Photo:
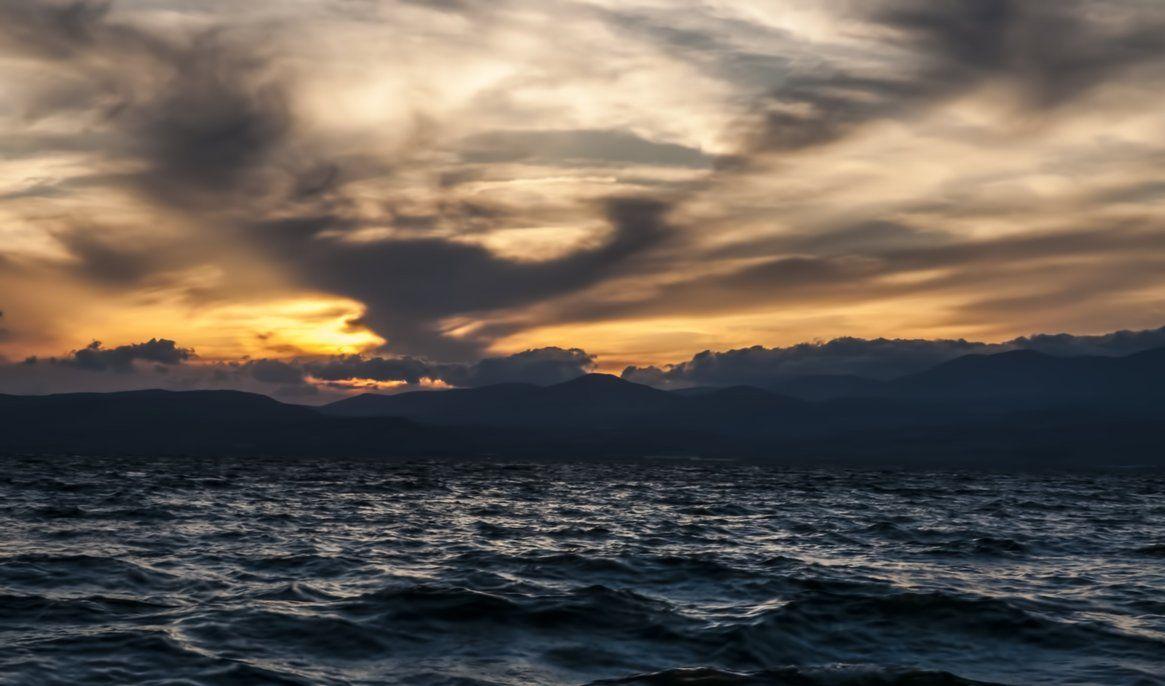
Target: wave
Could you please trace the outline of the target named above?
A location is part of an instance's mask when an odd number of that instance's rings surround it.
[[[321,682],[303,676],[208,653],[164,632],[143,630],[139,631],[107,631],[76,636],[60,636],[38,642],[36,649],[39,659],[25,661],[23,673],[27,678],[17,683],[38,684],[91,683],[98,677],[100,683],[186,683],[211,686],[312,686]],[[175,673],[181,673],[184,678],[175,680]]]
[[[1135,554],[1153,557],[1165,557],[1165,543],[1158,544],[1152,544],[1140,547],[1135,550]]]
[[[96,595],[77,597],[54,598],[38,595],[25,595],[0,593],[0,607],[5,608],[0,618],[0,631],[9,630],[18,626],[42,627],[47,624],[100,623],[128,618],[153,617],[181,607],[181,605],[154,600],[150,601],[128,597]]]
[[[583,464],[495,466],[436,462],[393,464],[371,461],[92,461],[38,458],[1,463],[0,490],[0,683],[28,686],[59,683],[176,684],[410,684],[414,686],[561,686],[589,683],[696,686],[964,686],[994,682],[1047,686],[1066,683],[1143,686],[1165,672],[1159,563],[1165,554],[1165,488],[1159,480],[1135,475],[1110,479],[763,469],[759,467]]]
[[[1104,646],[1113,653],[1150,659],[1165,654],[1165,642],[1141,635],[1126,633],[1096,622],[1057,620],[999,599],[966,597],[940,592],[906,592],[884,589],[880,592],[855,592],[813,591],[799,594],[781,606],[758,613],[753,621],[720,628],[716,640],[718,657],[741,663],[794,663],[810,657],[818,662],[838,661],[855,656],[872,659],[886,653],[888,643],[895,653],[924,655],[939,649],[957,651],[967,645],[994,646],[1003,651],[1016,651],[1022,645],[1035,652],[1053,644],[1057,650],[1087,650]]]
[[[963,557],[1005,557],[1012,558],[1025,556],[1030,553],[1030,548],[1024,544],[1009,538],[999,538],[988,536],[983,536],[974,538],[949,541],[923,550],[924,554]]]
[[[365,619],[377,618],[383,622],[460,623],[468,625],[521,626],[530,629],[564,631],[578,629],[592,631],[608,628],[638,632],[646,631],[666,633],[669,620],[680,620],[679,616],[668,603],[643,596],[632,591],[599,585],[576,588],[567,593],[509,596],[461,587],[421,584],[379,590],[339,603],[337,607],[346,616]]]
[[[334,577],[347,575],[363,566],[365,562],[354,557],[320,555],[312,553],[265,556],[248,561],[248,567],[253,571],[278,576],[293,574],[317,577]]]
[[[675,669],[609,680],[591,681],[591,686],[612,686],[616,685],[637,686],[1003,686],[990,682],[976,681],[962,678],[947,672],[879,667],[839,666],[819,668],[786,667],[752,672],[732,672],[708,667]]]
[[[27,517],[31,519],[61,519],[84,518],[88,513],[84,509],[74,506],[52,505],[33,508],[27,512]]]
[[[196,617],[183,620],[178,628],[186,638],[196,644],[212,645],[235,654],[284,658],[288,655],[313,655],[323,659],[365,659],[390,652],[391,639],[402,639],[403,632],[369,628],[354,620],[329,612],[285,612],[272,609],[241,609],[205,612]]]
[[[176,575],[127,560],[96,555],[35,553],[0,558],[0,585],[19,586],[80,588],[95,586],[106,588],[144,590],[161,590],[172,589],[183,581]]]

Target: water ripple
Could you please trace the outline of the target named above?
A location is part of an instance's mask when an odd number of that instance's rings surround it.
[[[1154,475],[942,473],[793,469],[679,462],[629,464],[234,460],[3,458],[0,504],[0,684],[380,684],[453,685],[598,684],[713,686],[963,686],[979,684],[1161,685],[1165,669],[1165,485]]]

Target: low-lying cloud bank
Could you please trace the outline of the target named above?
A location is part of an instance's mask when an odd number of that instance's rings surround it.
[[[174,340],[152,338],[145,342],[120,346],[105,349],[99,341],[94,341],[86,347],[72,352],[68,357],[61,359],[52,359],[51,362],[93,371],[103,371],[110,370],[124,373],[133,371],[135,362],[151,362],[162,365],[176,365],[191,359],[194,355],[192,350],[178,347]],[[26,363],[35,364],[35,359],[29,359]]]
[[[314,385],[321,384],[330,388],[344,390],[373,386],[378,383],[394,383],[408,385],[437,384],[459,387],[470,387],[502,383],[524,383],[547,385],[568,380],[592,371],[595,366],[595,359],[580,349],[551,348],[529,350],[508,356],[485,358],[473,363],[436,363],[417,357],[388,357],[353,355],[338,356],[319,360],[296,361],[256,360],[245,363],[239,368],[257,380],[278,383]]]
[[[547,347],[468,363],[442,363],[406,356],[349,355],[304,359],[249,359],[233,361],[204,361],[172,340],[155,338],[144,342],[107,348],[96,342],[62,357],[30,358],[20,362],[0,362],[0,392],[18,394],[89,391],[96,392],[151,388],[187,389],[228,388],[258,392],[290,400],[321,402],[360,391],[392,392],[437,387],[472,387],[503,383],[555,384],[597,370],[598,359],[580,348]],[[1023,349],[1061,356],[1090,355],[1124,355],[1165,346],[1164,327],[1145,331],[1120,331],[1102,335],[1040,334],[997,343],[950,340],[841,338],[780,348],[753,347],[720,352],[704,351],[681,363],[663,366],[629,366],[621,373],[624,379],[663,388],[744,385],[766,386],[808,375],[853,375],[876,379],[888,379],[920,371],[966,354],[987,354]]]
[[[324,400],[359,390],[376,390],[386,392],[436,386],[472,387],[500,383],[556,384],[595,370],[595,358],[580,349],[547,348],[533,349],[506,356],[484,358],[474,363],[437,363],[422,358],[351,355],[306,359],[250,359],[234,361],[198,361],[193,350],[179,347],[172,339],[151,339],[147,342],[105,348],[98,342],[60,357],[28,358],[21,362],[0,363],[0,392],[18,394],[115,391],[157,387],[173,389],[230,388],[264,393],[283,398]]]
[[[622,374],[625,379],[664,388],[680,388],[697,386],[768,385],[804,375],[853,375],[884,380],[920,371],[966,354],[988,354],[1020,349],[1033,350],[1059,356],[1092,355],[1125,355],[1165,345],[1165,327],[1141,331],[1120,331],[1102,335],[1040,334],[997,343],[986,343],[963,340],[885,339],[838,338],[825,342],[799,344],[783,348],[766,348],[761,346],[718,352],[706,350],[681,363],[664,366],[627,367]]]

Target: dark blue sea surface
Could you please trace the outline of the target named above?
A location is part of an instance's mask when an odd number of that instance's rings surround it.
[[[632,464],[234,460],[40,458],[0,459],[0,683],[7,684],[621,684],[954,685],[979,683],[1144,685],[1165,683],[1165,488],[1159,475],[949,473],[819,470],[675,461]]]

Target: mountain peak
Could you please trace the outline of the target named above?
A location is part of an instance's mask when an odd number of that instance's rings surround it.
[[[601,373],[589,373],[559,384],[557,386],[598,387],[610,387],[622,385],[638,385],[611,374]]]

